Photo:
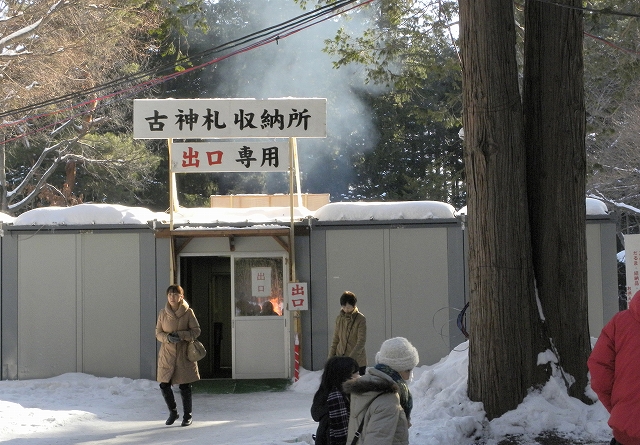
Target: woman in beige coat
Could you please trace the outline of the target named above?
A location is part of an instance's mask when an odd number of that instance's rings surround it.
[[[355,294],[349,291],[345,291],[340,298],[341,310],[335,321],[335,328],[332,343],[330,347],[328,358],[336,356],[345,356],[353,358],[358,362],[359,370],[360,375],[364,375],[367,363],[367,358],[365,349],[366,337],[366,319],[364,315],[360,313],[356,305],[357,301]]]
[[[167,305],[160,311],[157,321],[155,333],[157,339],[161,344],[158,358],[157,377],[165,401],[170,413],[165,425],[172,425],[178,417],[177,407],[172,389],[172,384],[179,385],[184,411],[182,426],[192,425],[192,387],[191,383],[200,379],[197,362],[192,362],[187,359],[187,350],[188,344],[199,336],[201,331],[198,321],[193,311],[184,299],[184,292],[181,286],[171,285],[167,290]]]
[[[396,337],[384,341],[375,358],[376,366],[368,368],[365,376],[347,381],[343,385],[344,392],[350,395],[350,415],[348,426],[347,444],[352,444],[357,436],[356,445],[408,445],[411,414],[413,406],[412,396],[407,383],[411,378],[413,368],[419,364],[418,350],[404,337]]]

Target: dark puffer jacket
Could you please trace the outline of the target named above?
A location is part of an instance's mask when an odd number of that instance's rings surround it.
[[[364,418],[364,423],[358,445],[405,445],[409,444],[408,435],[408,422],[404,411],[400,404],[399,389],[397,384],[386,374],[374,368],[368,368],[366,374],[360,378],[349,380],[343,384],[344,391],[351,396],[351,403],[347,444],[351,444],[357,430]]]

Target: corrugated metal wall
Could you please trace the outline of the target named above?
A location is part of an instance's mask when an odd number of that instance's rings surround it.
[[[356,224],[352,222],[321,224],[313,226],[310,245],[311,305],[310,321],[307,335],[312,337],[311,351],[303,351],[304,366],[321,369],[325,361],[333,334],[335,318],[340,311],[339,298],[343,291],[350,290],[356,294],[359,308],[367,318],[367,352],[369,364],[373,364],[375,354],[384,340],[396,336],[405,336],[418,348],[422,364],[434,364],[465,339],[456,325],[456,317],[468,299],[464,233],[459,222],[444,224],[434,221],[430,226],[426,224],[405,224],[396,227],[384,223]],[[588,218],[587,227],[589,321],[591,336],[598,336],[603,326],[618,310],[616,258],[616,223],[610,218]]]
[[[170,239],[156,239],[152,229],[112,228],[108,230],[31,230],[5,227],[1,247],[1,274],[0,361],[3,379],[45,378],[68,372],[83,372],[96,375],[154,379],[158,344],[153,334],[158,310],[165,305],[165,291],[170,275]],[[369,224],[337,223],[312,225],[309,237],[296,237],[296,260],[299,280],[310,283],[310,310],[302,313],[301,364],[308,369],[321,369],[325,361],[339,308],[339,297],[345,289],[356,293],[360,310],[366,315],[368,328],[367,350],[370,365],[381,343],[391,336],[406,336],[418,347],[422,365],[435,363],[465,339],[455,325],[456,317],[467,299],[464,236],[460,221],[412,224]],[[589,294],[589,318],[591,333],[594,337],[617,310],[616,242],[615,223],[610,219],[588,220],[587,235]],[[183,253],[195,254],[230,250],[227,238],[198,238],[191,241]],[[246,238],[236,244],[240,252],[271,250],[277,243],[272,239]]]
[[[382,342],[390,337],[401,336],[410,339],[419,352],[422,364],[431,364],[437,362],[465,338],[455,327],[455,318],[465,301],[465,277],[463,269],[463,234],[458,223],[454,222],[447,225],[439,224],[396,227],[370,225],[361,227],[333,225],[315,227],[312,231],[312,267],[313,285],[311,289],[312,309],[323,308],[318,313],[312,312],[313,369],[321,369],[326,359],[329,345],[333,336],[335,319],[340,310],[339,299],[344,290],[353,291],[358,299],[358,308],[367,317],[367,353],[369,364],[374,364],[374,357]]]
[[[13,248],[11,254],[2,256],[5,263],[12,263],[15,277],[3,282],[3,305],[9,312],[3,315],[2,332],[9,334],[2,351],[3,379],[22,379],[45,378],[69,372],[83,372],[98,376],[140,377],[153,378],[155,374],[155,338],[153,334],[156,315],[156,291],[155,240],[152,233],[96,232],[80,232],[54,233],[12,234],[5,238]]]

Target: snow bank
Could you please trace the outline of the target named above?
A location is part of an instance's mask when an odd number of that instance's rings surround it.
[[[310,371],[300,368],[300,379],[283,392],[265,392],[222,394],[194,393],[194,424],[188,429],[165,426],[166,410],[157,382],[143,379],[107,378],[78,373],[69,373],[46,379],[0,381],[0,442],[45,444],[108,443],[114,445],[138,443],[161,445],[215,443],[221,445],[287,445],[293,443],[310,445],[318,424],[309,416],[312,398],[320,383],[322,371]],[[606,444],[611,439],[611,431],[607,424],[608,413],[600,401],[589,406],[569,396],[559,376],[552,377],[543,388],[531,391],[518,407],[491,421],[487,420],[482,403],[469,400],[467,394],[469,341],[459,345],[437,364],[414,368],[415,379],[410,385],[414,403],[411,418],[410,443],[424,445],[456,444],[461,445],[498,445],[510,435],[520,436],[518,443],[538,443],[535,439],[540,433],[554,431],[569,443]]]

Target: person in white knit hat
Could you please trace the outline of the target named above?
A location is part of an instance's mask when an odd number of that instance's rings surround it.
[[[404,337],[395,337],[385,341],[375,356],[376,366],[367,369],[367,373],[359,379],[349,380],[343,384],[343,389],[351,398],[347,445],[405,445],[409,444],[408,431],[413,403],[407,382],[411,378],[412,370],[419,362],[418,350]]]

